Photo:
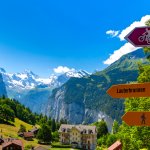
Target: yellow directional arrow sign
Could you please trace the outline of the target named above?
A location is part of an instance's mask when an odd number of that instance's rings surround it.
[[[114,85],[110,88],[109,88],[107,92],[111,97],[116,98],[122,98],[137,97],[150,97],[150,83],[148,82],[146,83],[130,84],[124,84]]]

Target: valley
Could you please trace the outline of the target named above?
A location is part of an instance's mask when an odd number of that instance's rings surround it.
[[[24,73],[18,73],[14,74],[8,73],[3,69],[1,67],[0,71],[3,77],[4,83],[5,83],[8,97],[16,99],[23,104],[28,107],[34,112],[39,114],[41,113],[57,120],[66,119],[69,123],[73,123],[77,124],[82,123],[91,123],[103,118],[105,118],[108,124],[110,131],[114,118],[121,123],[121,119],[120,119],[124,112],[124,101],[122,100],[113,99],[107,95],[106,91],[114,84],[123,84],[133,82],[135,82],[138,76],[138,63],[141,62],[144,64],[148,63],[145,57],[143,50],[139,49],[122,57],[111,65],[102,71],[98,71],[92,74],[88,73],[85,71],[79,71],[75,70],[58,76],[54,75],[50,75],[50,77],[46,79],[40,77],[31,71],[26,70]],[[71,116],[74,116],[73,120]]]

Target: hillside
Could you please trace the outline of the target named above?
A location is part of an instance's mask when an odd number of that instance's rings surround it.
[[[2,135],[2,138],[6,139],[12,137],[10,138],[15,138],[23,140],[24,146],[30,146],[30,147],[39,145],[38,144],[38,143],[43,144],[49,148],[51,141],[58,141],[59,136],[57,132],[60,126],[60,122],[56,122],[55,120],[51,120],[51,118],[48,118],[45,116],[32,113],[29,108],[27,108],[18,102],[18,101],[3,97],[4,98],[0,98],[0,138]],[[21,133],[20,137],[17,135],[19,131],[20,135]],[[24,133],[24,132],[28,132],[29,133]],[[29,147],[27,148],[28,150],[29,148]],[[31,130],[33,131],[28,131]],[[25,138],[26,140],[23,139]]]
[[[62,118],[66,119],[71,123],[91,123],[101,118],[105,118],[109,124],[110,118],[115,119],[121,122],[121,117],[124,112],[124,101],[119,99],[114,99],[109,96],[106,92],[109,87],[114,84],[119,84],[123,83],[136,82],[138,75],[138,62],[147,63],[144,53],[142,49],[136,51],[126,55],[122,57],[104,70],[97,72],[93,74],[88,77],[78,78],[72,78],[61,87],[53,90],[52,95],[49,99],[46,110],[46,114],[58,120]]]
[[[22,138],[17,135],[18,132],[20,128],[20,125],[24,125],[26,129],[26,131],[31,130],[33,127],[34,124],[34,127],[38,119],[38,116],[34,114],[27,108],[20,104],[18,101],[9,99],[10,98],[6,98],[2,97],[4,98],[0,98],[0,135],[4,138],[9,138],[9,137],[22,139],[24,146],[29,145],[37,145],[37,141],[35,138],[34,141],[29,141],[31,142],[26,141]]]
[[[2,136],[4,138],[8,138],[10,137],[20,139],[23,143],[24,147],[31,145],[35,147],[40,145],[39,143],[38,145],[38,140],[34,138],[33,141],[29,141],[25,140],[17,135],[17,133],[19,129],[20,125],[24,125],[25,126],[27,130],[29,130],[33,128],[33,126],[22,121],[17,118],[15,118],[15,122],[13,124],[15,125],[11,126],[13,125],[0,124],[0,136]],[[53,150],[58,150],[62,149],[67,150],[73,150],[73,149],[67,148],[49,148]],[[40,146],[48,148],[52,146],[47,145],[42,145]],[[1,150],[1,144],[0,146],[0,150]],[[37,124],[36,127],[39,127]],[[76,149],[74,149],[74,150],[78,150]]]
[[[35,138],[34,141],[27,141],[17,135],[17,133],[19,129],[21,124],[25,126],[27,130],[29,130],[33,128],[33,126],[22,121],[17,118],[15,118],[15,120],[13,124],[14,125],[0,124],[0,131],[3,131],[1,132],[0,133],[1,136],[2,134],[3,138],[9,138],[9,137],[21,139],[23,142],[24,146],[29,145],[37,146],[38,144],[38,142]]]

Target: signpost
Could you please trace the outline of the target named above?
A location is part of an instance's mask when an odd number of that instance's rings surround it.
[[[150,47],[150,27],[146,26],[144,27],[137,27],[132,30],[128,35],[126,35],[125,39],[130,42],[130,43],[136,47]]]
[[[148,83],[142,83],[130,84],[126,84],[114,85],[110,88],[107,91],[107,92],[111,97],[116,98],[121,98],[138,97],[150,97],[150,82],[146,82]],[[123,115],[122,118],[123,121],[130,126],[150,126],[150,111],[148,112],[128,112]]]
[[[107,91],[107,92],[111,97],[116,98],[122,98],[137,97],[150,97],[150,83],[148,83],[150,82],[146,83],[130,84],[126,84],[114,85],[110,88]]]
[[[116,98],[120,98],[139,97],[150,97],[150,82],[148,83],[144,83],[130,84],[126,84],[114,85],[110,88],[107,91],[107,92],[111,97]],[[132,30],[128,35],[126,35],[125,39],[130,42],[130,43],[136,47],[150,47],[150,26],[146,26],[144,27],[137,27]],[[126,113],[122,116],[122,120],[127,124],[130,126],[150,126],[150,111],[148,112],[135,112],[131,111]]]
[[[126,113],[122,116],[122,119],[127,125],[132,126],[150,126],[150,112],[145,112],[147,111],[143,112],[133,112],[131,111],[130,113],[130,111]]]

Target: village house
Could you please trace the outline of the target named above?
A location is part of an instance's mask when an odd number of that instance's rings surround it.
[[[109,147],[108,150],[122,150],[122,145],[120,141],[117,141]]]
[[[24,150],[22,141],[21,140],[13,139],[9,139],[5,140],[5,141],[2,145],[2,150]]]
[[[19,131],[18,136],[23,137],[24,137],[25,140],[32,140],[35,136],[36,138],[37,132],[38,134],[39,129],[35,127],[35,128],[32,129],[27,132],[20,132]]]
[[[23,132],[16,133],[18,134],[18,136],[23,137]]]
[[[28,131],[29,132],[35,133],[34,134],[34,135],[38,135],[37,134],[39,130],[39,128],[35,127],[34,128]]]
[[[80,125],[74,125],[62,124],[60,127],[59,131],[60,135],[60,142],[63,144],[71,144],[72,146],[72,147],[76,148],[80,148],[90,150],[94,150],[96,149],[97,141],[97,131],[96,126]]]
[[[23,132],[23,135],[24,139],[29,141],[33,140],[34,136],[34,133],[32,132]]]
[[[1,136],[0,141],[0,146],[3,142],[4,144],[4,140]]]

